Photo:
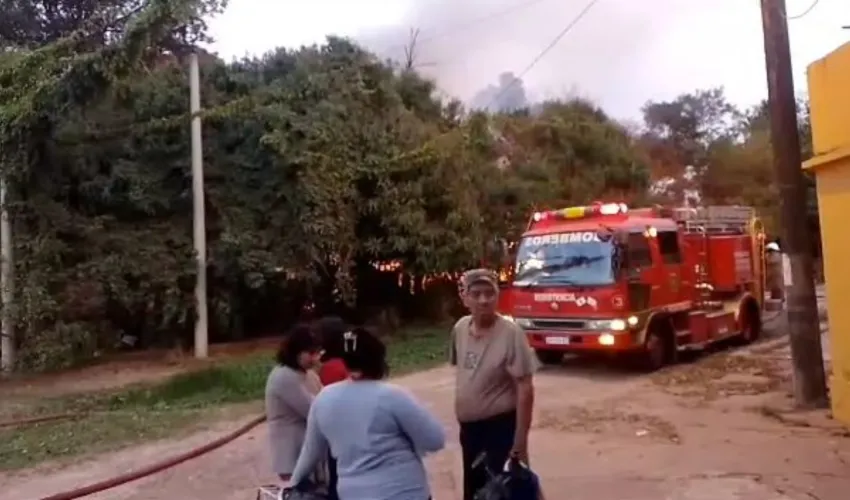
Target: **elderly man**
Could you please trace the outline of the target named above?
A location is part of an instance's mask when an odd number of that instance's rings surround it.
[[[538,367],[538,360],[529,345],[522,329],[512,321],[497,314],[496,309],[499,294],[498,279],[495,273],[486,269],[475,269],[465,273],[461,279],[460,290],[463,301],[471,314],[460,319],[453,328],[450,361],[456,368],[455,412],[459,422],[464,474],[464,500],[472,500],[476,492],[486,484],[488,476],[481,468],[473,469],[473,464],[482,453],[486,454],[488,467],[495,472],[501,470],[509,456],[514,455],[528,463],[528,436],[532,418],[534,399],[533,375]]]

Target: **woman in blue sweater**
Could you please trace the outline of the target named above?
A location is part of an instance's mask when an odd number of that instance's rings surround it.
[[[387,375],[386,348],[380,340],[364,329],[356,329],[346,333],[343,360],[350,373],[350,379],[324,388],[315,399],[309,411],[305,439],[292,476],[292,485],[303,484],[317,464],[327,456],[328,449],[337,462],[338,478],[337,490],[340,500],[428,500],[431,496],[422,459],[425,454],[438,451],[445,446],[445,432],[440,422],[410,394],[399,387],[382,381]]]

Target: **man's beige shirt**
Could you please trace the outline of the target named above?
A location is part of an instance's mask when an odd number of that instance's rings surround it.
[[[524,330],[513,322],[500,316],[489,333],[482,337],[474,337],[471,333],[472,317],[466,316],[458,321],[453,328],[449,362],[456,367],[455,411],[459,422],[471,422],[481,420],[514,410],[517,406],[516,380],[531,375],[537,370],[539,363],[528,343]]]

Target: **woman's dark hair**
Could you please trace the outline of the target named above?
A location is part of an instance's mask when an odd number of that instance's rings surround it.
[[[342,358],[349,372],[360,372],[365,379],[379,380],[385,378],[389,373],[389,368],[386,359],[386,347],[380,339],[364,328],[355,328],[344,334],[344,350]]]
[[[320,349],[319,343],[315,338],[311,329],[308,324],[298,324],[289,331],[282,342],[276,355],[276,360],[278,364],[297,370],[303,370],[298,361],[299,355],[304,352],[314,352]]]
[[[343,336],[345,332],[349,330],[348,326],[339,316],[326,316],[321,318],[314,323],[314,329],[318,337],[325,352],[321,361],[337,358],[342,358],[344,353],[344,343]]]

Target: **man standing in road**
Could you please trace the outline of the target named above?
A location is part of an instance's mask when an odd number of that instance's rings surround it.
[[[463,461],[464,500],[473,500],[475,493],[485,485],[488,479],[487,473],[480,467],[473,470],[473,464],[482,453],[486,454],[487,464],[492,472],[500,472],[509,456],[514,455],[528,464],[528,436],[532,418],[534,399],[533,375],[538,367],[538,360],[529,345],[523,330],[511,320],[496,314],[499,290],[496,273],[486,269],[476,269],[465,272],[460,283],[462,300],[471,314],[460,319],[453,328],[449,362],[456,367],[455,412],[460,425],[460,439]]]

